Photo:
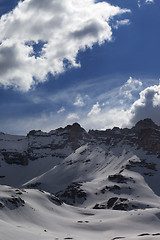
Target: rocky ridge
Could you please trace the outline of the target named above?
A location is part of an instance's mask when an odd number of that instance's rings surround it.
[[[78,123],[74,123],[73,125],[69,125],[64,128],[59,128],[55,130],[50,131],[49,133],[43,132],[40,130],[33,130],[28,133],[26,137],[22,136],[15,136],[9,135],[2,133],[0,135],[0,154],[3,159],[9,164],[13,164],[28,165],[29,161],[33,161],[40,158],[53,157],[51,158],[57,157],[60,159],[64,159],[84,144],[97,142],[99,144],[103,143],[108,146],[112,147],[116,145],[121,142],[140,148],[144,149],[149,154],[155,154],[160,158],[160,127],[155,124],[151,119],[145,119],[138,122],[133,128],[129,129],[127,128],[121,129],[117,127],[103,131],[97,130],[91,130],[87,133]]]
[[[29,165],[29,161],[33,161],[40,158],[53,157],[51,158],[57,157],[61,159],[66,157],[79,147],[87,142],[89,137],[90,137],[81,126],[77,122],[64,128],[60,128],[55,130],[50,131],[49,133],[43,132],[40,130],[33,130],[28,133],[26,137],[22,136],[16,136],[5,134],[0,134],[0,153],[4,160],[9,164]]]

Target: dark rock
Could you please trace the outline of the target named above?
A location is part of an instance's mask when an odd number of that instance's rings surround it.
[[[106,186],[101,190],[101,194],[102,192],[103,194],[107,191],[114,192],[116,190],[120,190],[121,189],[118,185],[115,185],[111,186]]]
[[[142,161],[138,162],[129,161],[129,164],[126,165],[126,168],[129,169],[137,167],[148,169],[153,171],[157,171],[156,164],[151,162],[150,163],[146,162],[146,160],[145,159],[141,159],[141,160]]]
[[[60,198],[60,199],[66,203],[70,203],[70,199],[71,200],[73,204],[74,204],[80,200],[82,202],[84,202],[85,201],[87,196],[84,190],[81,189],[82,184],[78,183],[72,183],[72,184],[68,186],[65,190],[61,191],[60,190],[57,194],[56,192],[56,197]]]
[[[43,136],[47,133],[45,133],[40,130],[31,130],[27,135],[27,137],[32,136]]]
[[[110,198],[107,203],[107,207],[110,208],[112,208],[115,203],[118,199],[118,197],[112,197],[114,198]]]
[[[140,130],[152,128],[153,129],[159,129],[159,127],[151,120],[153,119],[147,118],[143,120],[141,120],[138,122],[136,124],[134,128],[136,131],[140,131]]]
[[[27,185],[28,188],[36,188],[40,186],[41,184],[41,182],[35,182],[37,183],[32,183]]]
[[[21,207],[19,206],[24,206],[25,202],[22,198],[18,197],[16,197],[12,196],[11,198],[3,199],[2,198],[2,203],[3,201],[4,205],[12,209],[13,207],[13,209],[16,208]]]
[[[96,205],[92,208],[95,209],[106,209],[106,205],[104,204],[94,204]]]
[[[126,211],[128,207],[128,204],[122,203],[118,203],[113,206],[113,210],[122,210]]]
[[[60,206],[63,204],[63,201],[61,200],[57,197],[51,194],[49,199]]]
[[[4,208],[4,203],[3,205],[0,201],[0,209]]]
[[[156,233],[152,234],[152,236],[156,236],[160,235],[160,233]]]
[[[1,152],[1,153],[3,156],[5,161],[9,164],[16,164],[25,166],[28,165],[28,155],[24,152],[25,153],[13,152]]]
[[[139,236],[149,236],[151,234],[147,233],[143,233],[141,234],[137,235]]]
[[[115,174],[113,175],[109,175],[108,178],[110,181],[114,181],[118,183],[126,183],[128,179],[129,178],[127,178],[120,174]]]
[[[124,198],[112,197],[114,198],[110,198],[107,203],[107,207],[110,209],[111,208],[114,210],[122,210],[126,211],[127,210],[129,206],[128,205],[128,199]]]

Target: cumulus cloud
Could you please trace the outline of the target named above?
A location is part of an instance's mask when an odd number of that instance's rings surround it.
[[[155,85],[150,87],[149,87],[140,92],[140,96],[138,100],[136,101],[135,101],[130,110],[131,114],[131,121],[130,119],[131,124],[135,124],[138,121],[142,119],[148,118],[152,118],[153,121],[159,125],[160,125],[160,85]]]
[[[122,127],[131,127],[135,125],[139,120],[142,120],[146,118],[151,118],[156,124],[160,126],[160,85],[156,85],[148,87],[140,91],[142,82],[139,80],[135,80],[130,78],[122,87],[128,88],[129,86],[127,85],[130,85],[131,89],[135,89],[136,85],[139,89],[140,93],[139,94],[139,98],[135,101],[130,102],[128,105],[125,101],[123,105],[121,105],[117,104],[117,106],[107,105],[104,106],[98,103],[93,106],[92,109],[88,115],[88,119],[87,117],[83,124],[88,127],[92,126],[92,128],[103,129],[110,128],[115,126]],[[124,97],[122,94],[122,101],[124,101]],[[119,96],[117,100],[115,97],[115,101],[119,100]],[[117,94],[118,96],[118,91]]]
[[[73,0],[25,0],[19,2],[16,8],[12,11],[2,16],[0,20],[0,84],[5,87],[13,87],[23,91],[27,91],[33,86],[40,82],[46,81],[48,72],[54,75],[64,72],[69,67],[79,67],[80,63],[77,62],[76,57],[79,51],[87,48],[91,48],[95,43],[102,44],[105,40],[110,41],[112,37],[112,30],[109,24],[110,19],[116,15],[122,14],[128,11],[128,10],[113,6],[105,2],[94,3],[94,0],[85,0],[81,1]],[[38,55],[35,49],[39,48]]]
[[[92,108],[88,114],[86,119],[83,123],[88,127],[93,125],[93,128],[102,129],[109,128],[114,126],[123,127],[131,127],[135,125],[138,121],[147,118],[151,118],[156,124],[160,125],[160,85],[155,85],[145,88],[145,90],[141,80],[133,79],[131,76],[124,85],[118,89],[115,89],[114,96],[109,97],[110,103],[106,104],[97,102]],[[112,104],[114,102],[117,104]]]

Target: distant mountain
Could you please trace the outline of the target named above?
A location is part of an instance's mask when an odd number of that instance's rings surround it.
[[[24,214],[28,214],[28,218],[34,219],[31,226],[33,229],[31,239],[42,239],[34,235],[35,228],[34,220],[38,228],[42,227],[42,221],[37,220],[37,213],[34,214],[34,209],[41,209],[39,213],[41,217],[47,218],[49,209],[55,213],[54,220],[58,226],[60,214],[63,219],[62,229],[66,229],[67,215],[70,213],[74,220],[67,227],[68,235],[62,235],[60,228],[56,234],[55,227],[53,231],[57,239],[95,239],[100,229],[106,235],[101,234],[100,239],[118,239],[122,238],[131,239],[158,239],[160,226],[160,222],[159,218],[160,214],[160,190],[159,186],[160,178],[160,127],[155,124],[151,119],[145,119],[140,121],[131,129],[126,128],[122,129],[116,127],[112,129],[108,129],[104,131],[94,130],[87,132],[77,123],[45,133],[39,130],[32,130],[25,136],[16,136],[0,133],[0,182],[1,186],[0,203],[0,211],[2,211],[2,220],[7,224],[11,224],[5,214],[14,219],[12,210],[23,219],[25,218],[25,225],[30,226]],[[53,225],[49,222],[54,218],[49,216],[45,226],[51,231]],[[111,226],[103,215],[109,215],[116,227]],[[126,231],[127,224],[133,225],[134,230]],[[124,225],[117,221],[121,215],[124,217]],[[107,225],[111,229],[106,238]],[[101,222],[106,222],[106,227],[102,226]],[[141,231],[136,222],[138,221],[141,226]],[[150,227],[146,228],[149,221]],[[81,214],[86,217],[82,219]],[[19,219],[15,217],[16,223]],[[88,218],[92,223],[90,226]],[[47,239],[50,239],[46,232]],[[77,223],[73,223],[78,218]],[[78,230],[78,234],[73,229]],[[96,225],[92,224],[95,220]],[[70,235],[74,232],[73,236]]]

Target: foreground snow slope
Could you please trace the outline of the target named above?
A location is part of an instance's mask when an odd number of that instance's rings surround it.
[[[160,235],[160,224],[159,220],[160,214],[160,210],[155,208],[142,210],[123,211],[83,209],[83,208],[72,207],[60,202],[51,195],[47,193],[36,190],[15,189],[5,186],[0,186],[0,207],[1,205],[0,214],[1,218],[0,223],[0,239],[6,240],[13,239],[33,240],[40,239],[50,240],[57,239],[66,239],[85,240],[96,239],[98,238],[102,240],[120,239],[120,237],[128,240],[131,239],[149,239],[159,239]]]

